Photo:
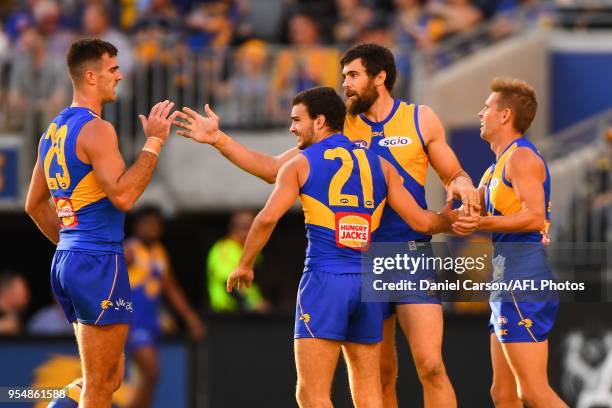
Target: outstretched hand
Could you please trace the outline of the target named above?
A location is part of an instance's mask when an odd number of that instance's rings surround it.
[[[170,127],[179,113],[177,110],[171,114],[170,113],[175,103],[165,100],[154,105],[151,110],[148,118],[141,114],[138,116],[142,124],[146,137],[155,137],[161,139],[165,143],[168,139]]]
[[[228,293],[232,292],[236,285],[238,290],[242,289],[242,287],[250,288],[251,284],[254,279],[254,272],[252,268],[245,268],[239,266],[229,277],[227,282],[227,286],[226,288]]]
[[[176,132],[178,135],[192,139],[200,143],[214,144],[219,139],[219,118],[213,111],[207,103],[205,106],[206,117],[187,107],[183,107],[182,112],[178,112],[177,117],[182,120],[175,120],[173,124],[183,129]]]

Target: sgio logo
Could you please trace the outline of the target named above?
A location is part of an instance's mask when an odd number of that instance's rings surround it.
[[[378,144],[382,147],[401,147],[406,146],[412,143],[412,139],[408,137],[400,136],[392,136],[381,139]]]

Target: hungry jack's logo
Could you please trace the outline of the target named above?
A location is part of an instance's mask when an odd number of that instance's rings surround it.
[[[371,218],[368,214],[344,212],[336,213],[335,222],[336,220],[336,242],[338,247],[346,247],[359,250],[365,250],[368,248],[371,238]]]
[[[67,228],[76,226],[78,223],[76,212],[74,211],[72,203],[70,199],[65,197],[54,197],[54,200],[57,212],[58,217],[60,220],[61,226]]]

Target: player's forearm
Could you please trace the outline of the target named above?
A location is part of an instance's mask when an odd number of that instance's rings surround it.
[[[139,155],[136,160],[119,178],[112,197],[109,197],[115,206],[122,211],[128,211],[133,207],[137,200],[147,187],[153,175],[157,162],[157,156],[147,151],[142,151]]]
[[[545,225],[545,218],[543,214],[539,214],[531,211],[526,210],[521,212],[505,216],[488,216],[480,217],[477,230],[487,232],[512,233],[518,233],[537,232],[542,230]]]
[[[198,317],[193,309],[189,305],[183,292],[177,285],[173,283],[165,288],[165,294],[172,306],[181,316],[183,320],[188,321]]]
[[[443,216],[442,215],[432,211],[426,210],[423,217],[425,222],[423,228],[422,226],[420,231],[416,231],[429,235],[433,235],[439,233],[445,232],[449,232],[451,228],[451,225],[448,219]]]
[[[29,203],[26,207],[26,211],[35,223],[41,232],[55,245],[59,243],[60,226],[58,217],[54,208],[49,202],[44,202],[33,205]]]
[[[243,253],[240,259],[240,266],[246,268],[251,269],[253,268],[258,255],[267,243],[278,221],[268,217],[260,213],[255,219],[249,232],[245,243]]]
[[[276,157],[258,152],[247,148],[235,140],[230,139],[221,147],[217,147],[221,154],[236,166],[245,171],[269,183],[274,183],[279,169],[282,164],[278,161]]]

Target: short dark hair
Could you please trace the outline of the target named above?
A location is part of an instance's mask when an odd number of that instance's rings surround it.
[[[137,223],[144,218],[152,216],[157,218],[163,221],[164,219],[163,213],[159,207],[154,205],[144,205],[137,210],[134,214],[134,219],[136,223]]]
[[[102,58],[104,54],[108,54],[111,58],[117,56],[118,52],[117,48],[112,44],[97,38],[83,38],[73,42],[70,47],[66,57],[69,73],[73,81],[78,82],[84,73],[84,66],[86,62],[98,61]]]
[[[508,108],[514,113],[513,123],[513,127],[522,134],[526,132],[535,117],[537,109],[537,101],[534,88],[526,82],[519,79],[503,77],[497,77],[492,80],[491,85],[491,91],[499,93],[498,108],[500,110]]]
[[[340,61],[342,67],[359,58],[367,71],[368,76],[373,77],[377,75],[384,70],[386,74],[386,78],[384,83],[387,90],[391,92],[395,83],[397,75],[397,71],[393,54],[388,48],[373,43],[359,44],[348,49],[343,55]]]
[[[346,106],[340,97],[332,87],[315,87],[299,93],[293,99],[292,106],[302,104],[306,106],[311,119],[315,119],[319,115],[323,115],[326,120],[326,124],[331,130],[341,132],[343,128],[346,112]]]

